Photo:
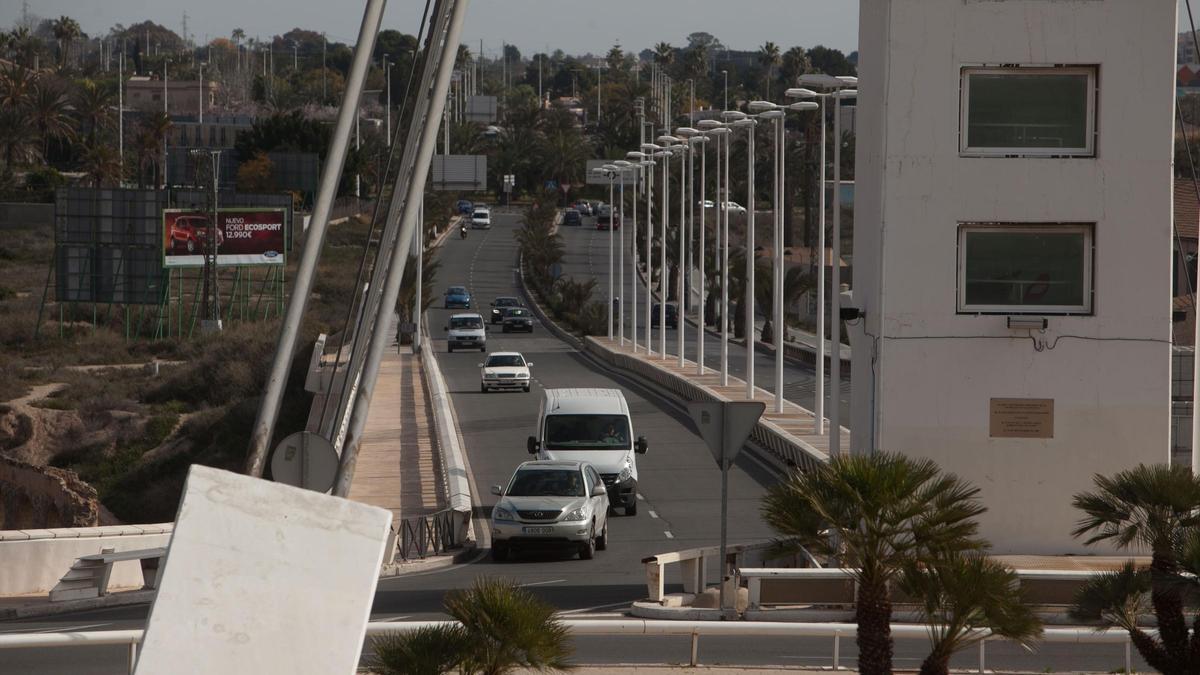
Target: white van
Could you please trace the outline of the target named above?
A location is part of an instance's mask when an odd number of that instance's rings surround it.
[[[635,437],[628,405],[621,391],[616,389],[570,388],[545,390],[534,435],[529,437],[526,448],[540,460],[586,461],[595,467],[605,484],[611,506],[623,508],[625,515],[637,515],[637,474],[636,455],[646,453],[648,446],[645,437]]]

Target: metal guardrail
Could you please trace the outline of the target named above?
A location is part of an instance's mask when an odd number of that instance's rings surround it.
[[[646,636],[687,636],[691,638],[691,665],[698,665],[699,639],[704,636],[777,637],[832,637],[832,665],[835,670],[841,668],[840,647],[842,637],[854,638],[857,628],[853,623],[801,623],[738,621],[684,621],[632,619],[612,620],[564,618],[561,622],[573,636],[641,635]],[[118,630],[81,632],[0,634],[0,649],[60,649],[65,647],[108,646],[128,645],[129,649],[128,672],[133,673],[138,647],[143,638],[144,630]],[[1132,672],[1132,650],[1128,634],[1124,630],[1079,628],[1046,628],[1041,642],[1067,644],[1109,644],[1124,645],[1125,672]],[[372,622],[367,625],[366,636],[408,632],[419,628],[454,623],[446,621],[425,621],[421,622]],[[916,624],[892,624],[891,629],[892,638],[898,640],[929,640],[929,626]],[[986,672],[986,643],[1005,640],[986,631],[978,647],[978,673]],[[1158,630],[1146,629],[1148,634],[1156,635]]]
[[[398,523],[397,544],[397,554],[400,559],[407,561],[444,553],[450,550],[460,548],[462,543],[458,535],[457,514],[454,509],[446,509],[432,514],[404,519]]]

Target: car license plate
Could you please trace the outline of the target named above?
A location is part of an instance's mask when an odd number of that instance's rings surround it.
[[[550,527],[524,527],[522,531],[526,534],[551,534],[554,532],[554,528]]]

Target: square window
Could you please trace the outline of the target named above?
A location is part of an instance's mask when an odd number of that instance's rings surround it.
[[[1040,225],[987,223],[983,224],[964,224],[959,226],[958,312],[963,313],[1046,314],[1090,314],[1093,306],[1092,272],[1093,250],[1093,226],[1085,224],[1050,224]]]
[[[961,94],[960,147],[961,154],[975,156],[1095,156],[1096,118],[1095,110],[1097,71],[1094,67],[1064,67],[969,67],[962,70]]]

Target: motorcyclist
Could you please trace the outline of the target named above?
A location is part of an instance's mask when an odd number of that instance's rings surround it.
[[[462,239],[466,239],[468,235],[467,228],[465,224],[460,224],[460,236]]]

